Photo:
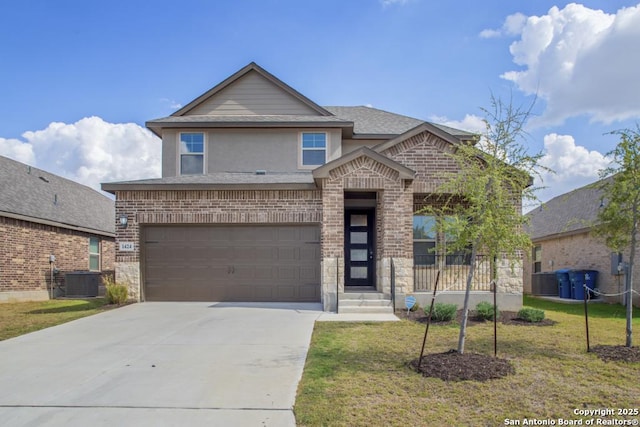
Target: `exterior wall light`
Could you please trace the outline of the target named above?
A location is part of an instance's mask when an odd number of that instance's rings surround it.
[[[122,228],[127,228],[128,223],[128,219],[126,214],[125,216],[124,214],[119,217],[119,222]]]

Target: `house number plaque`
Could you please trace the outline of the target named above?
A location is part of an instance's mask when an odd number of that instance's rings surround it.
[[[125,252],[134,251],[134,243],[132,242],[119,242],[119,250]]]

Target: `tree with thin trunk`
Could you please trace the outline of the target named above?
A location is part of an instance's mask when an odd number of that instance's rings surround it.
[[[531,247],[530,239],[523,228],[525,221],[521,208],[523,200],[537,201],[532,183],[532,176],[539,176],[543,168],[539,163],[542,153],[530,154],[525,143],[526,135],[524,126],[531,113],[532,104],[527,108],[513,106],[512,102],[506,104],[492,95],[490,108],[483,109],[485,130],[477,139],[476,144],[460,144],[449,154],[458,166],[458,172],[451,174],[439,189],[439,193],[444,195],[439,207],[428,209],[437,216],[447,216],[448,220],[439,222],[440,232],[445,233],[452,242],[448,243],[446,250],[450,253],[470,252],[470,266],[466,280],[466,289],[457,352],[464,353],[470,297],[478,254],[485,254],[492,267],[493,286],[497,286],[495,280],[499,279],[497,266],[509,262],[512,268],[521,265],[523,251]]]
[[[608,247],[617,252],[629,251],[629,259],[626,271],[625,292],[627,304],[626,319],[626,347],[632,347],[633,272],[638,233],[638,224],[640,217],[640,125],[636,124],[636,129],[628,129],[618,130],[610,133],[620,137],[618,145],[606,155],[612,159],[612,166],[600,171],[600,177],[604,179],[599,183],[604,195],[603,206],[599,212],[597,225],[593,228],[595,235],[603,238]]]

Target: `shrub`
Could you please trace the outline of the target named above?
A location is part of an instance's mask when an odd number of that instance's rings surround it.
[[[435,321],[449,321],[455,318],[457,311],[457,304],[435,303],[431,319]],[[429,308],[424,307],[424,311],[427,316],[429,315]]]
[[[416,312],[420,307],[419,303],[416,300],[416,302],[412,307],[410,310],[412,312]]]
[[[115,304],[120,305],[124,304],[127,300],[128,296],[128,289],[126,285],[117,284],[114,279],[113,275],[107,275],[102,278],[104,284],[106,289],[105,295],[109,304]]]
[[[537,323],[542,321],[545,317],[545,313],[543,310],[527,307],[525,307],[518,311],[517,318],[524,320],[528,322]]]
[[[485,301],[481,301],[483,302],[478,303],[476,307],[476,313],[479,318],[486,320],[493,320],[495,307],[494,305]],[[496,313],[496,318],[499,314],[499,309]]]

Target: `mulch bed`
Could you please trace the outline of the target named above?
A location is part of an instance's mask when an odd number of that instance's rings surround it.
[[[517,312],[511,311],[500,311],[497,321],[507,325],[538,326],[552,326],[558,322],[548,319],[544,319],[540,322],[530,322],[517,318]],[[401,318],[406,318],[419,323],[426,324],[428,318],[422,310],[409,313],[408,317],[406,310],[398,315]],[[467,326],[471,326],[479,324],[484,324],[492,322],[492,320],[488,321],[474,315],[473,310],[470,310],[468,319]],[[457,313],[456,320],[454,321],[439,322],[432,319],[431,324],[436,325],[441,325],[460,324],[462,321],[462,310],[458,310]]]
[[[613,346],[597,345],[599,346],[592,347],[590,351],[598,355],[605,362],[613,361],[634,362],[640,362],[640,347]]]
[[[467,380],[478,381],[486,381],[492,379],[500,378],[515,373],[515,370],[508,360],[493,357],[486,355],[474,353],[466,353],[460,354],[455,349],[444,353],[426,354],[422,359],[422,363],[418,367],[418,359],[409,362],[409,366],[426,377],[430,377],[439,378],[445,381],[463,381]]]

